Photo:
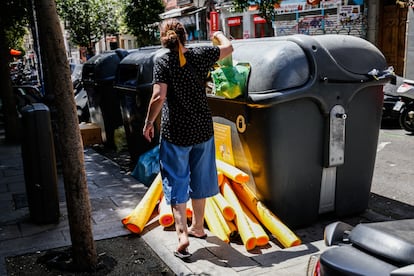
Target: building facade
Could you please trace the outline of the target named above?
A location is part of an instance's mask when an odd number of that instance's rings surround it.
[[[177,17],[184,23],[189,33],[189,41],[208,39],[211,32],[220,29],[229,37],[233,39],[242,39],[299,34],[313,35],[336,34],[352,35],[366,39],[378,47],[384,54],[389,64],[393,66],[397,74],[403,76],[408,70],[409,65],[407,61],[410,51],[407,47],[407,14],[408,8],[397,5],[395,0],[283,0],[275,6],[275,16],[269,20],[261,17],[257,6],[250,6],[246,11],[240,12],[235,11],[232,1],[224,0],[213,1],[207,0],[165,0],[166,12],[160,15],[161,19]]]

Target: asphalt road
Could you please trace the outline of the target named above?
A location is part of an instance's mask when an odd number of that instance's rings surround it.
[[[410,205],[414,207],[414,136],[404,130],[391,125],[391,126],[381,127],[378,143],[377,154],[371,190],[374,193],[390,199]],[[414,217],[414,212],[411,217]]]

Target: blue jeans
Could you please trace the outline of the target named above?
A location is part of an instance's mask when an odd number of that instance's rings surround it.
[[[207,141],[193,146],[178,146],[168,142],[164,139],[161,139],[160,146],[160,168],[163,181],[163,187],[164,195],[168,204],[174,205],[187,202],[189,198],[198,199],[205,198],[213,196],[219,192],[217,177],[214,136]]]

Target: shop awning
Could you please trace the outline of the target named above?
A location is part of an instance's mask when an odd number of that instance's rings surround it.
[[[185,7],[173,9],[159,15],[161,19],[173,18],[174,17],[179,17],[185,13],[183,12],[190,9],[195,7],[191,6],[187,6],[189,7]]]

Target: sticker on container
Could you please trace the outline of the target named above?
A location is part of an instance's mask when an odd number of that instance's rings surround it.
[[[216,150],[216,158],[225,162],[232,165],[235,165],[233,154],[233,150],[231,136],[231,127],[228,125],[222,124],[215,122],[213,123],[214,127],[214,135]]]
[[[236,125],[237,129],[240,133],[244,133],[246,129],[246,124],[245,117],[242,115],[238,115],[238,117],[236,119]]]

